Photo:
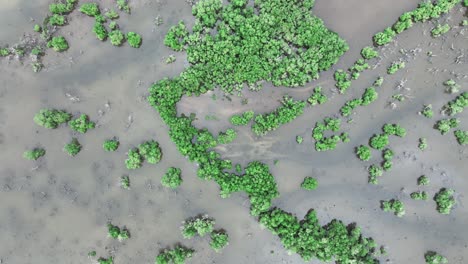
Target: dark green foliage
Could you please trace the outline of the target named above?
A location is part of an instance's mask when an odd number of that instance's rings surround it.
[[[381,201],[381,208],[386,212],[392,211],[396,216],[401,217],[406,214],[405,213],[404,205],[401,201],[394,199],[387,201]]]
[[[397,72],[399,70],[405,68],[405,66],[406,66],[404,61],[400,61],[398,62],[393,62],[389,68],[387,69],[387,73],[389,74],[393,74]]]
[[[410,197],[415,200],[427,200],[428,196],[426,192],[424,191],[420,191],[418,192],[414,192],[410,194]]]
[[[81,145],[76,138],[73,138],[71,142],[65,145],[64,150],[65,151],[71,156],[75,156],[80,152],[82,147]]]
[[[103,148],[104,150],[109,152],[116,151],[118,149],[120,142],[118,140],[114,139],[107,139],[103,144]]]
[[[347,44],[335,33],[328,30],[320,19],[311,15],[310,10],[313,6],[313,1],[257,0],[254,7],[247,6],[247,1],[236,1],[223,5],[221,1],[214,1],[202,0],[193,7],[192,12],[197,19],[190,34],[183,23],[171,28],[165,38],[165,44],[177,51],[187,49],[188,60],[197,70],[204,81],[212,85],[219,86],[226,92],[230,93],[235,89],[240,89],[242,84],[254,85],[261,80],[271,81],[275,86],[297,87],[317,78],[319,72],[329,69],[348,48]],[[216,24],[216,30],[211,30]]]
[[[257,115],[254,120],[254,124],[252,126],[252,131],[258,136],[262,136],[268,133],[268,132],[276,130],[280,126],[290,122],[299,116],[302,115],[306,102],[302,101],[296,101],[292,98],[286,95],[281,102],[283,106],[281,106],[271,113]]]
[[[246,125],[251,121],[254,116],[254,112],[252,111],[246,111],[240,115],[233,115],[230,119],[231,124],[235,125],[236,126]]]
[[[48,18],[49,24],[49,25],[54,26],[61,26],[65,25],[66,21],[64,16],[62,15],[54,14]]]
[[[128,0],[116,0],[118,8],[118,9],[127,13],[130,13],[130,8],[128,4]]]
[[[378,46],[381,46],[391,42],[396,34],[393,30],[393,29],[389,27],[385,29],[385,30],[374,35],[373,39],[375,44]]]
[[[358,99],[353,99],[349,101],[347,101],[343,107],[340,110],[341,115],[345,117],[349,116],[355,108],[362,105],[362,99],[360,98]]]
[[[230,128],[231,129],[227,129],[226,132],[220,132],[218,136],[217,140],[219,144],[228,144],[235,140],[236,136],[237,138],[237,133],[235,130]]]
[[[10,55],[10,50],[7,48],[0,48],[0,57],[4,57]]]
[[[104,25],[103,24],[99,22],[95,22],[94,26],[93,27],[93,31],[98,39],[102,41],[106,40],[108,36],[108,32]]]
[[[441,25],[439,24],[431,30],[431,36],[434,37],[438,37],[448,32],[451,28],[449,24],[447,24]]]
[[[417,179],[417,182],[420,187],[421,186],[428,185],[430,182],[429,178],[427,176],[423,175],[421,176]]]
[[[105,258],[102,257],[97,260],[99,264],[113,264],[114,262],[113,263],[114,258],[113,257]]]
[[[59,37],[54,37],[47,43],[47,47],[52,48],[56,51],[58,52],[62,52],[68,49],[69,48],[68,43],[63,36],[57,36]]]
[[[373,256],[377,246],[373,239],[362,237],[360,228],[353,225],[346,226],[343,222],[335,219],[323,227],[320,225],[315,212],[311,210],[307,213],[303,220],[299,221],[294,215],[285,212],[280,209],[277,208],[261,214],[259,218],[260,223],[274,233],[279,236],[285,248],[300,255],[306,261],[316,258],[324,262],[336,261],[338,263],[358,263],[375,264],[380,263]]]
[[[80,6],[79,11],[89,16],[93,16],[94,17],[98,15],[100,15],[100,11],[99,7],[97,3],[85,3]]]
[[[305,177],[301,185],[301,189],[302,188],[306,190],[314,190],[316,189],[318,185],[318,181],[314,178],[310,177]]]
[[[443,135],[447,133],[450,129],[458,127],[458,126],[460,122],[457,118],[452,118],[450,119],[445,119],[437,121],[436,125],[435,123],[435,128],[440,131],[441,134]]]
[[[184,238],[192,238],[198,234],[199,236],[203,237],[203,236],[212,232],[214,227],[215,222],[214,219],[210,218],[206,215],[202,216],[198,216],[193,218],[188,219],[184,221],[181,229],[182,230],[182,234]]]
[[[424,256],[426,264],[444,264],[448,263],[448,260],[443,256],[437,253],[432,251],[429,251],[424,254]]]
[[[176,245],[173,249],[166,249],[159,254],[156,258],[155,260],[155,264],[184,264],[186,260],[187,259],[192,257],[195,251],[192,249],[190,249],[180,245]]]
[[[361,55],[364,59],[369,60],[375,58],[379,56],[379,53],[372,47],[364,47],[361,51]]]
[[[57,128],[60,124],[68,122],[72,117],[72,115],[62,110],[52,109],[41,109],[34,117],[34,122],[38,125],[46,128],[53,129]]]
[[[365,106],[376,100],[378,98],[378,94],[373,86],[368,88],[367,87],[361,98],[357,99],[353,99],[349,101],[346,102],[344,106],[340,109],[340,113],[344,116],[349,116],[352,112],[353,110],[359,106]]]
[[[369,147],[362,145],[360,145],[360,146],[356,148],[356,153],[359,159],[363,161],[367,161],[370,160],[371,156],[371,152]]]
[[[452,116],[462,112],[466,106],[467,108],[468,106],[468,92],[463,92],[462,94],[457,97],[453,100],[444,105],[442,109],[442,112],[447,114],[450,116]]]
[[[127,36],[127,40],[130,46],[134,48],[139,48],[141,45],[142,41],[142,37],[138,34],[134,32],[128,32],[126,38]]]
[[[318,104],[322,104],[326,102],[327,102],[327,96],[322,93],[322,89],[319,85],[318,87],[315,87],[312,94],[308,99],[307,101],[313,106]]]
[[[95,21],[99,23],[103,23],[107,22],[107,18],[103,15],[99,14],[101,15],[96,15],[95,17]]]
[[[379,87],[383,84],[384,78],[382,77],[378,77],[374,82],[373,86],[375,87]]]
[[[68,123],[71,129],[78,132],[82,133],[86,133],[89,129],[94,129],[95,127],[95,123],[91,121],[90,121],[88,116],[84,114],[81,114],[79,118],[76,119],[71,121]]]
[[[36,160],[45,155],[46,153],[45,149],[41,148],[34,148],[33,150],[25,151],[23,154],[23,158],[30,160]]]
[[[312,138],[315,139],[315,149],[318,151],[322,151],[331,150],[335,149],[337,144],[340,140],[344,142],[349,141],[347,134],[342,134],[343,136],[334,135],[328,138],[324,136],[324,132],[330,130],[336,133],[340,128],[341,124],[341,120],[337,118],[330,118],[328,117],[324,119],[323,123],[317,122],[312,132]]]
[[[334,74],[334,78],[336,82],[336,86],[339,90],[340,93],[344,94],[349,87],[350,87],[351,83],[351,79],[350,75],[342,70],[337,70]]]
[[[161,179],[161,184],[166,187],[170,188],[175,189],[178,187],[179,187],[183,180],[182,181],[181,174],[181,169],[172,167],[170,167],[163,177]]]
[[[161,160],[162,154],[161,148],[159,147],[159,143],[153,140],[150,140],[143,143],[138,146],[139,153],[148,163],[152,164],[156,164]]]
[[[450,214],[452,208],[455,204],[455,200],[453,196],[455,190],[443,188],[434,196],[434,201],[436,201],[437,207],[437,211],[442,214]]]
[[[397,124],[385,124],[382,129],[385,135],[394,135],[399,137],[403,137],[406,135],[406,131],[404,128]]]
[[[128,151],[128,157],[125,161],[125,162],[127,169],[136,169],[141,167],[144,159],[142,155],[141,156],[137,149],[132,149]]]
[[[210,247],[217,252],[221,251],[221,250],[229,244],[229,238],[228,234],[222,231],[212,231],[210,237],[211,238]]]
[[[296,141],[298,144],[302,144],[303,140],[303,137],[298,135],[297,137],[296,135]]]
[[[432,105],[428,104],[430,105],[424,105],[423,110],[419,112],[421,114],[427,118],[432,118],[433,116],[433,114]]]
[[[376,100],[378,98],[378,94],[373,86],[368,88],[367,87],[362,97],[362,104],[360,105],[364,106],[368,105],[372,102]]]
[[[399,19],[392,27],[394,31],[398,34],[399,34],[405,30],[406,30],[412,27],[413,23],[412,17],[412,13],[411,12],[407,12],[405,13],[399,17]]]
[[[426,149],[428,145],[427,143],[427,139],[425,138],[420,138],[419,140],[418,147],[420,150],[424,150]]]
[[[365,70],[370,68],[370,67],[367,62],[363,59],[358,59],[355,63],[349,70],[351,73],[351,78],[354,79],[354,80],[358,78],[361,72]]]
[[[125,175],[120,178],[120,186],[124,189],[128,189],[126,190],[130,189],[130,179],[128,175]]]
[[[115,226],[110,223],[107,224],[108,232],[108,236],[112,238],[117,239],[120,241],[127,240],[129,237],[130,239],[130,234],[127,228],[120,228],[117,226]]]
[[[381,150],[386,147],[389,143],[388,135],[384,134],[380,134],[378,135],[374,135],[374,136],[370,138],[369,145],[373,148],[379,150]]]
[[[108,35],[110,39],[111,44],[115,46],[119,46],[124,42],[125,38],[124,34],[119,30],[112,30]]]
[[[468,131],[459,130],[453,131],[458,143],[461,145],[467,145],[468,143]]]

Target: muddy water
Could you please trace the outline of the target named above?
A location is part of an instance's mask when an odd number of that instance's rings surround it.
[[[188,263],[303,263],[297,255],[289,256],[275,236],[260,227],[250,215],[246,195],[236,194],[228,199],[219,199],[217,185],[196,179],[196,167],[178,153],[157,113],[143,100],[151,83],[167,76],[175,76],[187,65],[183,54],[176,54],[177,62],[167,65],[163,62],[171,53],[162,43],[164,32],[181,18],[191,22],[190,7],[183,0],[173,1],[142,1],[134,4],[131,16],[123,15],[119,22],[124,31],[135,31],[143,34],[144,44],[138,51],[127,46],[118,48],[96,40],[91,30],[94,21],[77,13],[71,14],[70,25],[61,30],[72,46],[68,52],[61,54],[48,53],[44,61],[47,68],[39,74],[33,74],[26,62],[0,60],[0,192],[0,259],[5,263],[89,263],[86,254],[95,249],[99,256],[114,255],[117,263],[152,263],[160,248],[180,242],[198,251]],[[392,263],[422,263],[425,250],[435,250],[448,257],[450,263],[466,263],[468,259],[468,215],[467,149],[457,144],[451,133],[441,136],[432,126],[441,116],[437,113],[432,121],[417,115],[423,104],[432,104],[435,111],[455,96],[443,93],[442,81],[454,77],[465,90],[468,85],[466,56],[460,65],[454,63],[456,57],[468,53],[467,31],[457,28],[436,41],[426,34],[433,26],[432,22],[416,26],[399,37],[397,42],[386,48],[380,67],[361,75],[344,97],[333,93],[332,69],[311,85],[293,91],[267,86],[259,93],[245,92],[249,104],[241,105],[241,99],[233,95],[231,101],[218,94],[214,101],[210,94],[197,98],[186,98],[179,104],[180,112],[197,112],[197,126],[210,128],[213,132],[226,129],[229,115],[249,109],[268,112],[279,105],[278,100],[287,92],[296,98],[305,99],[315,85],[322,85],[331,98],[329,103],[309,109],[295,121],[262,138],[255,138],[248,128],[239,129],[239,138],[232,144],[218,148],[225,156],[242,165],[254,159],[269,163],[278,183],[281,196],[273,204],[302,217],[309,208],[315,208],[324,223],[334,218],[357,223],[366,235],[387,246],[389,255],[381,261]],[[350,50],[335,67],[349,67],[358,56],[360,48],[369,44],[374,33],[393,23],[400,14],[415,7],[418,1],[393,1],[332,0],[316,2],[315,13],[350,43]],[[379,99],[371,105],[357,110],[352,122],[342,126],[351,136],[351,143],[341,145],[333,152],[315,153],[310,137],[311,127],[324,117],[336,114],[345,101],[359,96],[395,60],[404,56],[399,53],[400,48],[423,50],[408,61],[406,69],[385,80],[379,91]],[[370,162],[363,163],[354,158],[353,147],[364,143],[387,122],[397,122],[408,129],[406,138],[391,138],[391,147],[396,153],[393,170],[384,174],[377,186],[367,184],[366,166],[381,160],[378,152]],[[41,0],[32,4],[28,1],[8,1],[0,10],[0,44],[17,42],[24,32],[30,32],[33,24],[28,17],[41,21],[49,1]],[[217,220],[216,227],[226,229],[231,238],[230,245],[219,255],[210,250],[208,238],[184,240],[179,231],[180,221],[200,213],[207,213]],[[64,127],[47,131],[32,123],[33,114],[43,107],[64,108],[76,114],[86,113],[99,125],[85,135],[74,134]],[[441,186],[457,190],[457,206],[449,216],[438,215],[433,201],[422,202],[409,199],[409,193],[418,190],[416,180],[422,173],[431,178],[431,184],[425,189],[431,197]],[[148,139],[157,139],[165,153],[161,163],[130,172],[124,168],[125,151]],[[170,165],[182,168],[184,182],[177,191],[165,190],[158,181]],[[379,209],[379,200],[399,197],[406,205],[406,217],[398,218]],[[105,225],[108,221],[129,228],[132,238],[123,244],[107,238]],[[46,147],[47,155],[37,163],[21,159],[23,151],[36,146]],[[83,151],[74,158],[67,157],[62,148],[74,136],[83,144]],[[298,187],[304,176],[315,176],[321,187],[313,192],[299,191]],[[101,147],[103,140],[116,136],[121,140],[121,146],[116,153],[104,153]],[[386,106],[392,95],[401,92],[411,97],[392,110]],[[464,14],[458,10],[440,20],[456,26]],[[117,182],[123,174],[130,174],[131,191],[121,190]],[[428,138],[429,148],[424,152],[417,150],[418,137]],[[467,129],[468,114],[459,114],[462,129]],[[397,91],[395,87],[404,78],[409,89]],[[152,20],[159,15],[165,23],[157,28]],[[304,136],[305,142],[298,146],[294,140],[296,135]],[[205,115],[215,115],[221,121],[206,121]],[[430,61],[425,54],[429,51],[436,55]],[[79,102],[72,102],[67,94],[79,98]],[[111,6],[111,1],[102,1],[102,6]]]

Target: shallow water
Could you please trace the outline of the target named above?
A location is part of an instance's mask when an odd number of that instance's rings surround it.
[[[163,62],[172,52],[162,44],[165,31],[180,19],[192,21],[190,7],[184,0],[134,2],[131,16],[123,15],[119,22],[124,31],[133,30],[143,35],[144,42],[141,48],[117,47],[96,40],[91,30],[93,20],[75,12],[70,17],[70,24],[62,29],[71,46],[68,52],[61,54],[49,52],[44,61],[46,69],[35,75],[27,64],[0,59],[0,189],[0,259],[5,263],[89,263],[87,253],[95,249],[99,256],[114,255],[117,263],[152,263],[159,250],[178,242],[194,248],[197,252],[187,263],[303,263],[299,256],[287,254],[277,237],[265,230],[249,214],[249,204],[245,194],[234,194],[230,199],[220,199],[216,183],[198,180],[195,166],[180,155],[168,136],[166,127],[144,98],[151,83],[167,76],[176,76],[186,65],[184,54],[176,54],[177,62],[167,65]],[[249,103],[243,106],[235,95],[230,102],[219,94],[213,101],[210,94],[197,98],[185,98],[179,104],[179,112],[197,112],[197,126],[219,131],[228,128],[227,117],[244,110],[271,111],[279,105],[278,101],[285,93],[304,100],[314,87],[320,84],[331,98],[327,104],[308,109],[297,120],[261,138],[255,137],[248,127],[240,128],[237,141],[218,150],[235,163],[245,164],[253,159],[269,163],[282,195],[273,204],[302,218],[310,208],[315,208],[323,224],[335,218],[361,226],[364,234],[387,246],[389,254],[381,263],[423,263],[423,254],[428,250],[435,250],[448,258],[450,263],[466,263],[468,259],[468,210],[467,149],[456,143],[452,133],[443,136],[431,126],[442,117],[437,111],[454,96],[443,93],[443,81],[454,77],[465,91],[468,86],[468,58],[460,64],[454,63],[456,56],[468,54],[467,29],[455,28],[442,38],[432,39],[428,34],[434,23],[419,24],[398,37],[397,42],[388,46],[377,70],[364,72],[344,97],[334,94],[332,76],[334,69],[348,67],[358,58],[360,49],[370,43],[372,35],[393,23],[400,14],[415,7],[419,1],[318,0],[313,12],[349,43],[350,49],[331,71],[323,73],[320,79],[302,88],[294,89],[266,87],[259,93],[245,92]],[[330,152],[315,152],[310,136],[312,127],[326,116],[335,115],[346,100],[359,96],[380,75],[385,76],[384,85],[378,89],[380,99],[365,108],[358,108],[351,124],[343,123],[343,129],[351,135],[351,141]],[[392,137],[389,144],[396,154],[393,171],[384,173],[377,186],[367,184],[366,166],[381,160],[376,151],[372,162],[361,162],[354,156],[354,147],[364,143],[386,123],[397,122],[408,130],[404,139]],[[40,21],[47,10],[48,1],[40,0],[32,4],[28,1],[9,1],[0,8],[0,45],[17,42],[25,31],[30,33],[34,24],[29,17]],[[183,219],[205,212],[216,219],[216,228],[224,228],[230,234],[230,245],[219,255],[209,248],[209,238],[183,240],[179,228]],[[84,135],[77,135],[64,127],[54,130],[46,130],[35,125],[32,118],[39,108],[63,108],[72,112],[89,114],[98,126]],[[148,139],[157,139],[163,151],[162,162],[129,172],[124,165],[127,150]],[[432,197],[442,186],[457,190],[457,206],[449,216],[437,214]],[[181,167],[184,182],[177,191],[166,190],[158,181],[170,166]],[[423,50],[408,61],[405,69],[389,77],[385,73],[386,67],[402,56],[398,50],[418,48]],[[379,201],[397,197],[405,203],[406,215],[401,219],[380,210]],[[123,243],[107,239],[107,221],[129,228],[132,238]],[[410,200],[409,193],[418,190],[416,180],[422,173],[431,178],[431,184],[425,188],[431,198],[426,202]],[[392,109],[386,106],[401,79],[407,79],[403,92],[411,97]],[[44,146],[48,154],[37,163],[21,159],[23,151],[36,146]],[[61,148],[75,136],[83,145],[83,151],[74,158],[67,157]],[[315,176],[319,182],[319,188],[312,192],[300,191],[298,187],[304,176]],[[114,153],[104,153],[101,146],[104,140],[115,136],[120,139],[121,147]],[[440,19],[456,26],[462,18],[463,10],[457,10]],[[431,103],[436,117],[430,120],[418,115],[422,105]],[[123,174],[130,174],[131,190],[125,192],[117,184]],[[417,147],[419,137],[427,137],[429,148],[422,153]],[[468,114],[464,112],[458,116],[462,129],[468,129]],[[152,20],[160,14],[165,24],[156,28]],[[305,136],[302,146],[295,143],[295,135]],[[205,115],[215,115],[221,121],[206,121]],[[78,97],[80,102],[71,102],[66,94]],[[431,62],[425,54],[429,51],[436,55]],[[102,1],[102,6],[111,6],[111,1]],[[429,68],[440,69],[434,73]]]

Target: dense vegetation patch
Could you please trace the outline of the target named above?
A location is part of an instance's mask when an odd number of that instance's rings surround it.
[[[144,160],[143,156],[139,153],[138,149],[135,148],[130,150],[127,152],[128,157],[125,161],[125,162],[127,169],[137,169],[141,167]]]
[[[451,28],[449,24],[445,24],[443,25],[439,24],[431,30],[431,36],[434,37],[438,37],[448,32]]]
[[[457,97],[452,101],[448,102],[447,104],[443,106],[442,111],[444,113],[450,116],[453,116],[457,114],[463,112],[464,108],[468,107],[468,92],[463,92],[462,94]]]
[[[120,241],[122,241],[126,240],[130,238],[130,233],[128,229],[124,227],[122,228],[119,227],[111,224],[112,223],[108,223],[107,225],[108,231],[108,236],[112,238],[117,239]]]
[[[54,37],[47,43],[47,47],[51,48],[58,52],[62,52],[68,49],[69,47],[68,43],[64,37],[62,36],[56,36],[58,37]]]
[[[184,238],[192,238],[197,235],[201,237],[212,232],[214,228],[215,220],[205,215],[188,219],[184,221],[181,230],[182,228],[182,234]]]
[[[345,117],[350,115],[355,108],[359,106],[367,106],[378,98],[378,94],[373,86],[368,88],[367,87],[361,98],[357,99],[353,99],[349,101],[347,101],[343,107],[340,110],[341,115]]]
[[[254,116],[254,112],[252,111],[246,111],[239,115],[233,115],[230,119],[231,124],[237,126],[247,125],[253,118]]]
[[[450,129],[458,127],[458,126],[460,122],[457,118],[452,118],[450,119],[443,119],[436,122],[435,127],[438,131],[439,130],[442,135],[443,135],[449,132],[450,130]]]
[[[161,184],[166,187],[170,188],[175,189],[178,187],[179,187],[183,180],[182,181],[181,174],[181,169],[172,167],[170,167],[163,177],[161,179]]]
[[[443,256],[433,251],[427,251],[424,256],[426,264],[444,264],[448,263],[448,260]]]
[[[54,109],[41,109],[34,117],[34,121],[37,125],[42,126],[46,128],[53,129],[57,128],[59,125],[68,122],[72,117],[72,115],[66,112],[66,111]]]
[[[159,143],[153,140],[149,140],[140,144],[138,147],[139,154],[149,163],[152,164],[156,164],[160,162],[162,156],[162,152],[160,146],[159,148]]]
[[[68,153],[72,157],[77,155],[81,150],[82,146],[81,145],[77,139],[78,138],[73,138],[70,143],[66,144],[64,148],[64,151]]]
[[[435,202],[436,200],[437,207],[437,211],[442,214],[450,214],[452,208],[455,204],[455,200],[453,196],[453,195],[455,191],[451,189],[442,188],[434,197]]]
[[[301,184],[301,188],[305,189],[306,190],[314,190],[316,189],[318,185],[318,181],[314,178],[310,177],[305,177],[302,183]]]
[[[170,248],[165,249],[157,256],[155,260],[155,264],[181,264],[185,263],[186,260],[192,257],[195,251],[193,249],[187,248],[181,245],[177,245],[172,249],[168,249]]]
[[[120,144],[120,142],[116,139],[107,139],[109,140],[105,140],[103,144],[103,148],[105,151],[112,152],[117,150]]]
[[[36,160],[45,155],[46,153],[45,149],[41,148],[34,148],[34,149],[27,151],[26,150],[23,154],[23,158],[30,160]]]
[[[68,123],[71,129],[78,132],[82,133],[86,133],[89,129],[94,129],[95,127],[95,123],[91,121],[90,121],[88,116],[84,114],[81,114],[79,118],[76,119],[71,121]]]
[[[468,131],[459,130],[453,131],[458,143],[461,145],[467,145],[468,143]]]
[[[210,237],[211,238],[210,247],[217,252],[219,252],[229,244],[229,237],[227,233],[223,231],[212,231]]]
[[[315,87],[312,94],[311,95],[307,100],[308,103],[312,106],[314,106],[318,104],[322,104],[326,102],[328,100],[325,94],[322,93],[322,89],[319,85],[318,87]]]
[[[339,141],[345,142],[349,142],[349,137],[345,132],[340,135],[333,135],[329,137],[325,137],[324,134],[327,131],[331,131],[336,132],[340,130],[341,124],[341,119],[337,118],[333,118],[327,117],[321,122],[317,122],[312,132],[312,137],[315,141],[315,149],[318,151],[322,151],[331,150],[335,149]]]
[[[385,201],[381,201],[381,207],[383,211],[388,212],[390,211],[393,212],[396,216],[401,217],[406,214],[405,213],[404,204],[399,200],[393,199],[391,200]]]
[[[423,175],[421,176],[417,179],[417,184],[420,186],[424,186],[429,184],[430,182],[429,178],[427,176]]]
[[[394,74],[399,70],[405,68],[406,65],[404,61],[401,61],[397,62],[393,62],[387,70],[387,73],[390,74]]]

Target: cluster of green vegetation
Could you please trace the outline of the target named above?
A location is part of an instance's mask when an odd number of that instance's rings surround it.
[[[426,138],[419,138],[418,148],[421,150],[425,150],[428,147],[427,140]]]
[[[122,188],[127,190],[130,189],[130,179],[128,175],[125,175],[120,178],[120,185]]]
[[[447,114],[450,116],[452,116],[462,112],[466,106],[467,108],[468,106],[468,92],[463,92],[462,94],[457,97],[452,101],[448,102],[447,104],[443,106],[442,111],[442,112]]]
[[[375,264],[379,262],[374,257],[377,247],[376,243],[370,238],[366,238],[361,235],[360,228],[353,225],[346,226],[343,222],[335,219],[326,225],[321,226],[315,212],[311,209],[302,221],[298,221],[297,217],[278,208],[275,208],[261,214],[259,220],[261,224],[280,237],[281,241],[286,249],[300,255],[306,261],[310,261],[313,257],[325,262],[335,261],[338,263],[370,263]]]
[[[432,118],[433,116],[433,112],[432,105],[430,104],[428,105],[424,105],[423,109],[418,113],[420,114],[427,118]]]
[[[68,49],[69,47],[68,43],[64,37],[62,36],[56,36],[58,37],[54,37],[49,41],[47,43],[47,47],[51,48],[58,52],[62,52]]]
[[[290,122],[299,116],[303,114],[303,112],[306,102],[302,101],[296,101],[291,97],[285,95],[281,101],[282,105],[271,113],[261,114],[257,115],[254,119],[254,122],[252,126],[252,131],[258,136],[262,136],[268,133],[268,132],[276,130],[280,126]]]
[[[45,155],[46,153],[45,149],[41,148],[34,148],[34,149],[27,151],[26,150],[23,154],[23,158],[30,160],[36,160]]]
[[[85,114],[81,114],[80,117],[74,120],[73,120],[68,123],[71,129],[78,132],[82,133],[86,133],[89,129],[94,129],[95,127],[95,123],[89,120],[89,117]]]
[[[389,144],[389,140],[388,135],[384,134],[375,134],[375,135],[371,137],[369,141],[369,145],[373,148],[377,150],[382,150]]]
[[[81,150],[82,147],[77,138],[73,138],[70,143],[66,144],[64,148],[64,152],[65,150],[69,155],[73,157],[77,155]]]
[[[388,75],[389,74],[393,74],[397,72],[399,70],[405,68],[406,65],[404,61],[399,61],[397,62],[393,62],[387,70]]]
[[[210,218],[206,215],[202,215],[204,216],[198,216],[187,220],[183,222],[183,224],[181,228],[183,237],[186,238],[192,238],[196,236],[197,234],[201,237],[213,231],[215,222],[214,219]]]
[[[372,47],[366,46],[368,47],[364,47],[361,51],[361,55],[364,59],[369,60],[375,58],[379,56],[379,53]]]
[[[349,101],[347,101],[343,107],[340,110],[341,115],[345,117],[350,115],[355,108],[359,106],[366,106],[377,99],[378,98],[378,94],[373,86],[368,88],[367,87],[361,98],[357,99],[353,99]]]
[[[438,0],[434,2],[428,1],[424,1],[420,3],[418,7],[414,10],[407,12],[400,16],[398,21],[391,27],[386,28],[385,30],[374,35],[373,39],[375,44],[378,46],[382,46],[392,41],[395,36],[400,33],[412,27],[413,23],[419,22],[423,22],[430,19],[434,19],[438,18],[442,15],[449,12],[456,5],[462,1],[460,0]]]
[[[136,169],[141,167],[144,160],[143,155],[142,157],[138,150],[138,149],[135,148],[130,150],[127,152],[128,157],[125,161],[125,162],[127,169]]]
[[[461,145],[467,145],[468,143],[468,131],[459,130],[453,131],[458,143]]]
[[[315,87],[312,94],[311,95],[307,100],[307,101],[310,105],[314,106],[318,104],[322,104],[326,102],[328,100],[325,94],[322,93],[322,89],[319,85],[318,87]]]
[[[237,136],[237,132],[233,129],[229,128],[224,132],[219,132],[217,140],[218,145],[219,144],[228,144],[235,140],[235,139]]]
[[[383,77],[379,77],[374,81],[373,85],[374,87],[378,87],[382,86],[383,82],[384,82],[384,78]]]
[[[437,211],[442,214],[450,214],[452,208],[455,204],[455,200],[453,196],[453,195],[455,191],[451,189],[442,188],[434,197],[434,201],[436,201],[437,207]]]
[[[368,182],[372,184],[378,184],[378,180],[377,178],[383,175],[383,168],[377,165],[373,164],[374,165],[369,166],[368,170],[369,174],[369,178]]]
[[[351,78],[350,74],[340,69],[340,70],[335,71],[334,76],[334,78],[336,82],[336,86],[341,94],[345,93],[347,89],[351,86]]]
[[[181,169],[172,167],[170,167],[163,177],[161,179],[161,184],[166,187],[170,188],[175,189],[178,187],[179,187],[183,180],[182,181],[181,174]]]
[[[303,140],[303,137],[299,135],[296,136],[296,141],[298,144],[302,144]]]
[[[334,135],[330,137],[325,137],[323,132],[330,131],[337,132],[341,126],[341,120],[338,118],[333,118],[327,117],[321,122],[317,122],[312,132],[312,137],[315,141],[315,147],[316,151],[322,151],[331,150],[335,149],[338,142],[340,141],[345,142],[349,142],[349,137],[347,133],[342,133],[339,137],[338,135]]]
[[[105,151],[112,152],[117,150],[120,144],[120,142],[116,139],[107,139],[109,140],[105,140],[103,144],[103,148]]]
[[[431,36],[434,37],[438,37],[448,32],[451,28],[449,24],[445,24],[443,25],[439,24],[431,30]]]
[[[384,171],[388,171],[392,168],[393,164],[392,161],[394,154],[392,150],[387,148],[383,152],[383,157],[382,168]]]
[[[424,256],[426,264],[444,264],[448,263],[448,259],[443,256],[437,253],[432,251],[429,251],[424,254]]]
[[[53,14],[52,16],[48,17],[48,24],[52,26],[61,26],[65,25],[66,21],[65,16],[57,14]]]
[[[406,131],[404,128],[397,124],[385,124],[382,129],[385,135],[389,136],[392,135],[400,137],[404,137],[406,135]]]
[[[125,12],[129,14],[131,10],[130,11],[130,7],[128,3],[128,0],[116,0],[118,9]]]
[[[460,84],[459,86],[453,79],[446,80],[443,84],[447,87],[445,91],[446,93],[455,94],[453,93],[458,93],[460,88]]]
[[[424,191],[417,191],[419,192],[414,192],[410,194],[410,197],[415,200],[427,200],[428,196],[426,192]]]
[[[122,241],[126,240],[130,238],[130,234],[129,230],[124,227],[123,228],[119,228],[118,226],[113,225],[110,223],[107,224],[108,232],[108,236],[112,238],[117,239],[120,241]]]
[[[361,145],[356,148],[356,154],[360,160],[365,161],[366,161],[370,160],[371,156],[371,151],[369,147],[367,146]]]
[[[449,130],[453,128],[457,128],[460,122],[457,118],[453,118],[449,119],[443,119],[436,122],[435,127],[438,131],[439,130],[442,135],[443,135],[449,132]]]
[[[162,156],[162,152],[157,141],[151,140],[139,144],[138,148],[131,149],[127,152],[128,157],[125,161],[127,169],[135,169],[140,168],[145,160],[151,164],[156,164],[160,161]]]
[[[355,63],[349,70],[349,71],[351,74],[351,78],[354,80],[358,79],[360,75],[360,73],[364,71],[365,70],[370,68],[369,64],[363,59],[361,58],[362,59],[358,59]]]
[[[420,186],[424,186],[429,184],[430,182],[429,178],[427,176],[423,175],[421,176],[417,179],[417,184]]]
[[[239,115],[233,115],[230,119],[231,124],[235,125],[236,126],[246,125],[252,120],[254,116],[254,112],[252,111],[246,111]]]
[[[142,37],[138,34],[134,32],[128,32],[126,36],[128,42],[131,47],[135,48],[139,48],[141,45],[142,41]]]
[[[114,262],[113,263],[114,258],[112,256],[108,258],[105,258],[101,257],[96,261],[100,264],[113,264]]]
[[[60,124],[67,123],[72,117],[72,115],[66,112],[66,111],[54,109],[41,109],[34,117],[34,122],[38,125],[46,128],[53,129],[57,128]]]
[[[192,257],[195,251],[193,249],[187,248],[181,245],[177,245],[172,249],[166,249],[161,252],[160,253],[156,258],[155,260],[155,264],[181,264],[185,263],[186,260]]]
[[[229,237],[227,233],[223,231],[217,230],[219,231],[212,231],[210,237],[211,238],[210,247],[217,252],[219,252],[229,244]]]
[[[401,217],[405,215],[405,212],[404,205],[401,201],[394,199],[387,201],[381,201],[381,207],[383,211],[388,212],[390,211],[394,213],[396,216]]]
[[[301,184],[301,188],[305,189],[306,190],[314,190],[316,189],[318,185],[318,181],[314,178],[310,177],[305,177],[302,183]]]

